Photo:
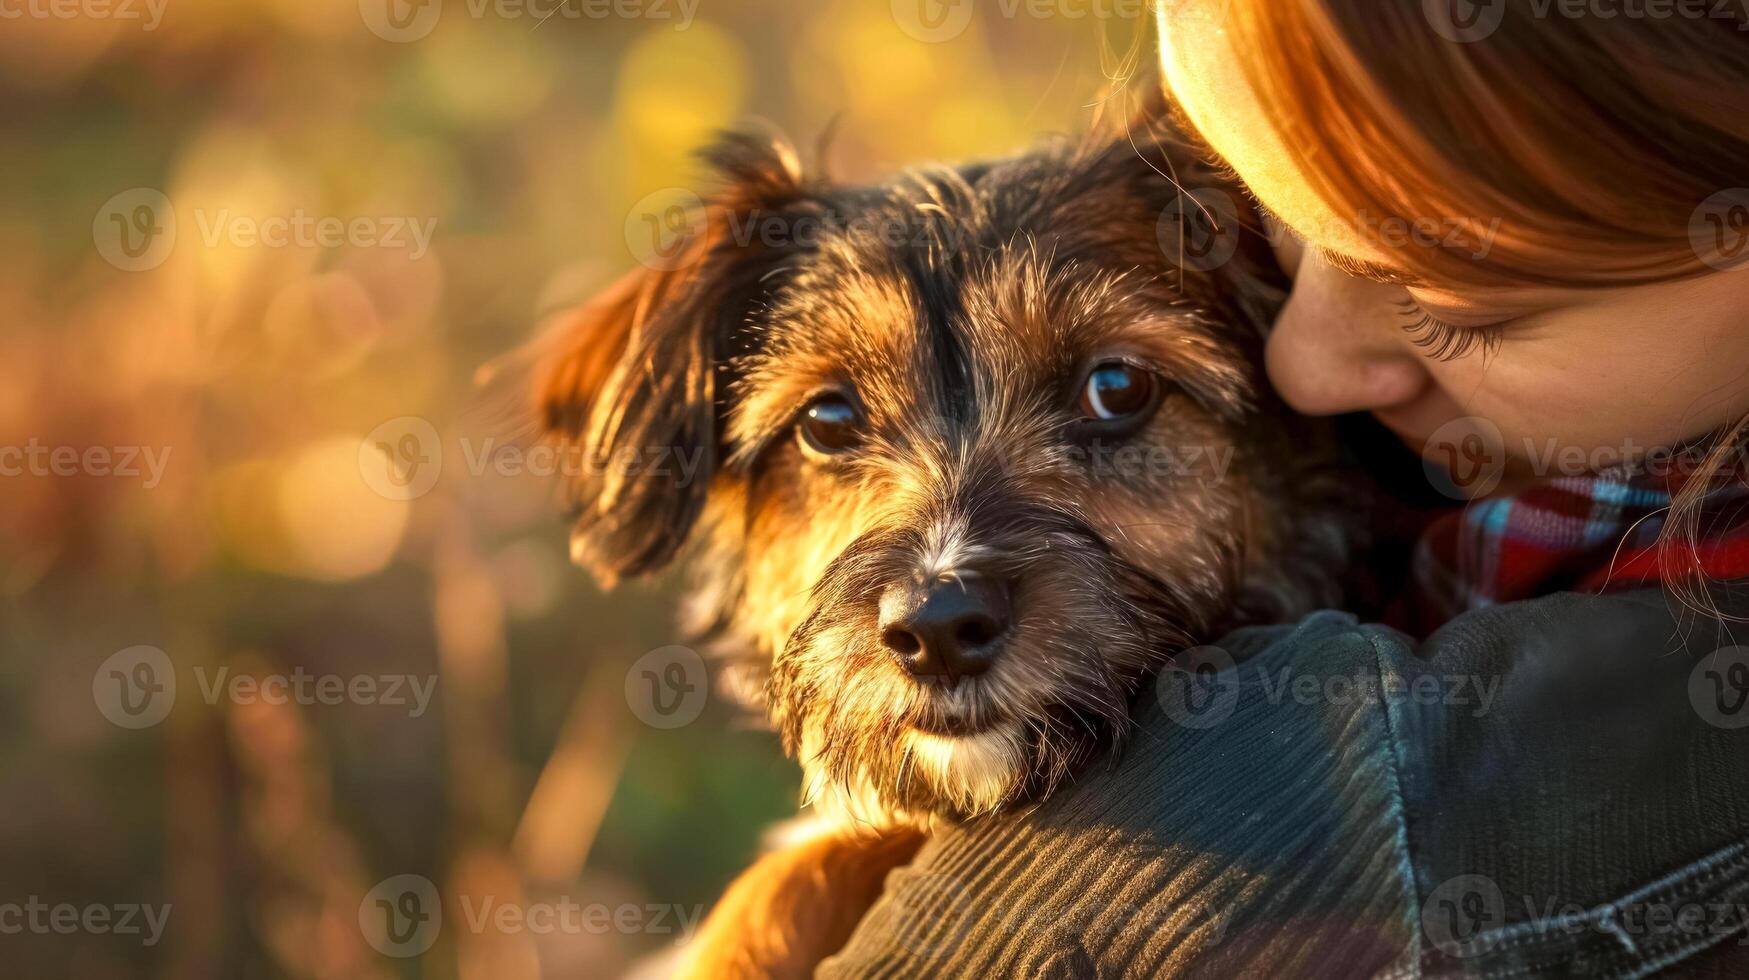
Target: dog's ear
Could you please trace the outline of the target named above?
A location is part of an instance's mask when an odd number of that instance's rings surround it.
[[[732,381],[730,356],[743,353],[755,338],[748,319],[776,284],[769,275],[795,249],[792,245],[777,246],[746,232],[771,216],[803,204],[809,193],[790,145],[771,135],[743,132],[727,135],[703,154],[724,184],[691,223],[695,231],[665,260],[627,275],[584,306],[561,332],[537,374],[534,409],[541,429],[581,462],[571,487],[576,519],[571,541],[573,558],[591,569],[604,586],[663,567],[685,542],[705,502],[721,450],[722,401]]]

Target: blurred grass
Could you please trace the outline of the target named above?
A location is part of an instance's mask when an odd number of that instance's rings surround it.
[[[651,934],[478,935],[450,925],[423,957],[382,957],[360,935],[359,902],[376,881],[411,872],[438,882],[452,924],[457,896],[704,905],[752,854],[767,825],[794,812],[799,778],[772,738],[717,698],[696,723],[664,732],[638,723],[620,686],[640,653],[674,642],[674,581],[603,597],[569,564],[552,480],[467,473],[455,447],[518,434],[514,395],[477,388],[476,370],[521,343],[544,315],[580,300],[632,264],[625,217],[641,196],[700,180],[691,152],[717,128],[758,115],[807,145],[841,115],[830,163],[839,178],[868,178],[909,162],[1006,153],[1045,131],[1076,131],[1101,87],[1101,33],[1133,30],[1090,18],[1011,16],[982,2],[964,33],[935,44],[908,35],[885,0],[703,0],[696,22],[475,17],[453,0],[427,38],[391,44],[366,29],[359,0],[170,0],[156,29],[88,13],[0,21],[0,255],[0,447],[147,447],[171,454],[161,484],[120,476],[29,474],[0,477],[0,789],[0,902],[171,903],[170,928],[156,947],[109,934],[0,934],[8,974],[35,977],[599,977],[670,941]],[[439,677],[432,710],[417,719],[380,704],[266,706],[200,698],[196,670]],[[208,241],[204,228],[221,215],[254,219],[294,214],[435,221],[430,253],[356,243],[275,247]],[[180,685],[169,719],[141,732],[112,726],[94,704],[93,677],[109,655],[142,643],[167,651]],[[430,421],[447,453],[441,479],[422,497],[390,500],[362,480],[355,449],[383,421],[407,416]],[[105,202],[134,187],[161,190],[178,214],[176,245],[161,265],[129,273],[104,258]],[[553,787],[542,814],[527,813],[536,784]]]

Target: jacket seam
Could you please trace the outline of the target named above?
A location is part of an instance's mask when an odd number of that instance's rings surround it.
[[[1614,980],[1643,977],[1673,965],[1741,934],[1748,921],[1741,919],[1730,928],[1694,936],[1649,936],[1605,954],[1583,941],[1563,945],[1559,934],[1585,927],[1596,929],[1613,921],[1613,911],[1644,901],[1676,902],[1702,895],[1729,896],[1733,905],[1749,888],[1744,872],[1749,870],[1749,845],[1740,840],[1578,915],[1560,916],[1547,921],[1520,923],[1494,930],[1482,962],[1453,963],[1460,974],[1504,980],[1538,975],[1590,952],[1597,958],[1592,965],[1593,975]],[[1484,961],[1508,956],[1515,961],[1488,967]]]
[[[1398,870],[1408,901],[1404,925],[1408,929],[1410,940],[1405,971],[1392,975],[1419,978],[1422,974],[1422,960],[1424,948],[1421,926],[1422,906],[1410,843],[1407,808],[1402,788],[1401,772],[1403,761],[1400,755],[1403,746],[1393,699],[1383,699],[1383,715],[1388,745],[1385,760],[1398,855]],[[1381,687],[1385,681],[1385,654],[1373,632],[1362,632],[1374,655],[1374,667]]]

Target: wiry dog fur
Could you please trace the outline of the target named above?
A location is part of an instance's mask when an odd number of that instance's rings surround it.
[[[575,554],[607,582],[656,570],[691,546],[692,617],[733,659],[733,687],[766,712],[805,771],[806,798],[831,813],[879,828],[974,816],[1041,795],[1126,731],[1132,695],[1180,649],[1238,623],[1275,620],[1332,600],[1349,538],[1334,506],[1344,490],[1320,431],[1290,417],[1259,376],[1263,324],[1281,294],[1262,239],[1243,235],[1235,257],[1207,273],[1180,268],[1177,214],[1195,220],[1181,190],[1222,183],[1155,107],[1119,133],[1054,144],[1006,161],[913,170],[877,187],[844,187],[805,177],[786,143],[750,133],[728,136],[706,154],[724,181],[677,269],[639,271],[589,306],[551,362],[538,394],[546,429],[588,455],[588,474],[576,486]],[[1011,583],[1013,622],[994,667],[952,686],[921,682],[898,665],[876,628],[880,593],[895,582],[976,574]],[[1157,412],[1133,435],[1103,440],[1084,433],[1073,408],[1088,365],[1114,357],[1145,368],[1165,387]],[[854,451],[823,459],[797,444],[797,415],[824,391],[839,392],[861,410],[863,439]],[[704,459],[706,476],[687,486],[648,460],[672,452]]]

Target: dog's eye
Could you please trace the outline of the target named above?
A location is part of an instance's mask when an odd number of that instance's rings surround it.
[[[1154,374],[1142,368],[1120,361],[1110,361],[1096,365],[1088,375],[1079,395],[1079,409],[1084,420],[1095,422],[1119,422],[1138,419],[1155,406],[1158,384]]]
[[[806,447],[821,455],[834,455],[851,449],[861,441],[860,415],[854,405],[841,395],[827,394],[813,401],[803,412],[798,423],[799,437]]]

